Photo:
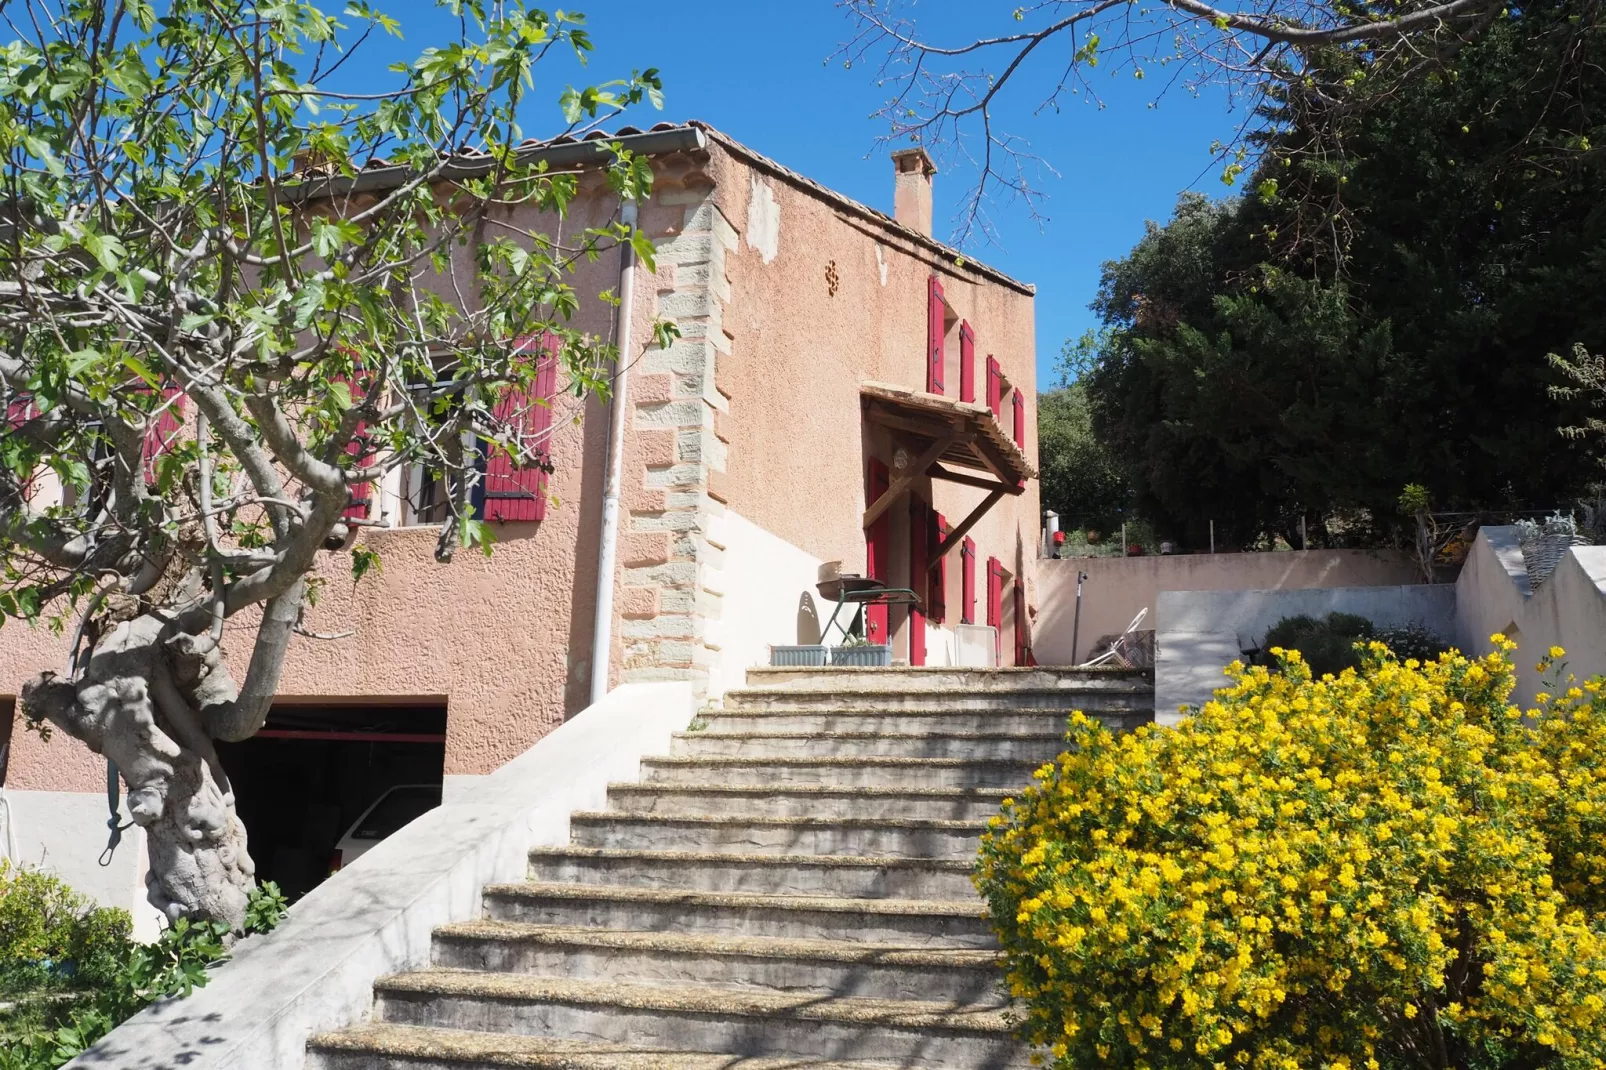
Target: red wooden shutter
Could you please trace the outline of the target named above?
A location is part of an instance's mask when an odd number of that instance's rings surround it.
[[[492,410],[496,419],[516,429],[523,441],[545,462],[550,458],[549,438],[552,425],[551,403],[555,393],[557,356],[562,343],[557,335],[548,334],[519,339],[514,344],[516,354],[536,353],[536,375],[532,390],[509,388]],[[517,467],[505,451],[486,456],[484,519],[497,522],[538,521],[544,519],[549,474],[540,466]]]
[[[8,429],[14,430],[19,428],[35,415],[31,396],[26,394],[15,394],[6,403],[6,425]]]
[[[1013,621],[1015,666],[1027,666],[1029,659],[1028,628],[1026,618],[1026,601],[1023,579],[1017,576],[1013,583],[1014,606],[1014,623]]]
[[[360,469],[372,463],[374,452],[367,436],[365,422],[359,422],[355,428],[352,440],[345,446],[344,453],[353,459],[350,465],[351,469]],[[370,516],[371,494],[369,481],[348,486],[349,501],[342,514],[347,520],[367,520]],[[354,377],[339,377],[347,385],[354,405],[362,402],[372,384],[371,380],[364,376],[360,365],[356,365]]]
[[[944,393],[944,345],[946,308],[943,296],[943,288],[937,276],[933,274],[929,280],[928,303],[928,371],[927,392],[939,394]]]
[[[23,394],[15,394],[6,403],[5,424],[7,431],[13,431],[21,427],[36,415],[31,395]],[[25,501],[31,501],[38,488],[38,481],[30,477],[29,481],[22,487],[22,496]]]
[[[1015,443],[1024,451],[1025,445],[1025,405],[1023,397],[1018,389],[1012,393],[1013,413],[1013,431]]]
[[[974,345],[974,333],[968,322],[962,322],[960,329],[960,400],[966,402],[975,402],[974,365],[975,354]]]
[[[996,418],[1001,418],[1002,388],[1001,365],[989,354],[986,363],[986,404]]]
[[[961,550],[961,624],[974,624],[974,616],[976,597],[976,585],[975,566],[976,550],[974,540],[968,537],[962,539]]]
[[[946,615],[947,554],[936,558],[929,568],[928,619],[934,623],[944,623]],[[932,510],[928,514],[930,520],[928,539],[930,554],[935,555],[949,531],[949,527],[943,515]]]
[[[160,456],[173,448],[182,425],[183,397],[179,386],[164,386],[160,394],[165,406],[146,435],[142,447],[142,461],[143,477],[147,485],[154,485],[158,480],[157,466]]]
[[[866,576],[886,582],[890,576],[891,533],[889,512],[884,511],[866,530]],[[885,604],[867,606],[865,610],[866,638],[870,643],[889,643],[889,621],[888,608]],[[890,471],[879,459],[871,458],[868,463],[866,502],[874,504],[890,487]]]
[[[910,586],[923,601],[910,606],[909,617],[910,630],[909,657],[911,666],[922,666],[926,664],[926,610],[928,601],[929,578],[927,574],[929,509],[924,500],[911,496],[909,508],[909,552]]]
[[[987,563],[987,624],[995,629],[995,655],[1000,661],[1002,655],[1001,644],[1003,568],[998,558],[990,557]]]

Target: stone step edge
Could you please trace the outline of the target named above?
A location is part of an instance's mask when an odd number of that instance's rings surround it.
[[[805,704],[788,707],[782,704],[769,704],[761,708],[746,709],[718,706],[705,710],[700,716],[711,719],[721,717],[749,717],[758,718],[782,716],[856,717],[877,716],[900,718],[1027,715],[1067,717],[1077,707],[1073,704],[1058,706],[996,706],[980,709],[856,706],[827,709]],[[1152,705],[1083,711],[1091,717],[1113,717],[1153,712]],[[776,696],[790,692],[774,692]]]
[[[706,827],[750,827],[816,829],[837,828],[940,831],[972,831],[979,834],[988,828],[987,819],[969,820],[905,818],[809,817],[731,815],[687,815],[614,811],[576,811],[570,815],[570,825],[646,824],[651,825],[688,825]]]
[[[903,856],[819,855],[772,855],[717,852],[656,850],[637,848],[612,848],[569,845],[532,848],[529,854],[530,862],[569,859],[687,863],[736,863],[744,865],[780,868],[791,866],[827,868],[886,868],[944,870],[969,873],[974,863],[965,859],[928,859]]]
[[[997,969],[1001,958],[998,952],[984,949],[936,948],[876,943],[852,943],[831,940],[766,937],[735,937],[713,934],[610,929],[576,926],[554,926],[485,919],[437,926],[435,937],[472,941],[567,947],[607,948],[611,950],[690,953],[732,958],[785,959],[866,966],[895,966],[932,969]]]
[[[1014,793],[1010,788],[949,788],[851,787],[831,785],[785,785],[676,784],[645,782],[620,782],[608,784],[609,794],[634,795],[726,795],[746,797],[766,797],[774,795],[795,795],[816,798],[847,797],[908,798],[953,800],[1000,801]]]
[[[861,732],[822,731],[818,732],[784,731],[741,731],[729,732],[705,729],[672,733],[674,739],[766,742],[799,741],[921,741],[934,740],[977,743],[982,742],[1035,742],[1058,743],[1065,739],[1065,734],[1060,732],[947,732],[943,731],[890,733],[865,731]]]
[[[975,919],[986,917],[985,904],[979,901],[915,899],[882,899],[739,892],[713,892],[678,888],[666,889],[554,882],[526,881],[488,884],[484,889],[485,896],[515,899],[548,899],[593,902],[604,901],[696,907],[731,907],[890,916],[948,916]]]
[[[1016,680],[1007,688],[973,688],[964,684],[942,685],[927,679],[921,683],[889,676],[876,681],[874,676],[844,677],[827,683],[804,684],[800,686],[777,686],[771,683],[748,683],[728,691],[743,694],[773,694],[780,691],[811,692],[837,694],[1075,694],[1080,691],[1152,691],[1155,686],[1150,668],[1129,668],[1086,676],[1063,676],[1057,681]],[[795,678],[819,672],[819,668],[799,667],[792,671]],[[883,683],[882,688],[866,688],[866,683]],[[938,674],[952,670],[932,670]]]
[[[1041,760],[1013,758],[943,758],[872,755],[867,756],[798,756],[657,755],[642,758],[642,766],[670,765],[677,766],[698,765],[721,766],[762,764],[766,766],[884,766],[898,768],[951,768],[1008,766],[1033,769],[1045,764]]]
[[[836,698],[846,702],[873,703],[876,699],[923,700],[940,709],[945,701],[972,701],[1025,696],[1063,698],[1067,707],[1074,705],[1078,696],[1133,696],[1152,697],[1155,691],[1153,683],[1122,683],[1086,687],[1025,687],[1002,690],[959,691],[934,688],[866,688],[790,687],[729,689],[723,694],[727,704],[733,699],[739,702],[755,699],[797,700],[802,699]]]
[[[554,1003],[645,1011],[824,1022],[908,1030],[1011,1035],[1009,1014],[995,1006],[855,997],[834,997],[765,991],[734,986],[595,981],[470,970],[433,968],[380,977],[373,986],[378,995],[484,999],[506,1002]]]
[[[638,1045],[624,1045],[517,1034],[503,1034],[384,1023],[372,1023],[312,1036],[307,1047],[319,1053],[360,1055],[369,1054],[471,1067],[506,1067],[521,1070],[731,1070],[731,1054],[644,1050]],[[740,1070],[891,1070],[883,1064],[849,1063],[806,1060],[784,1057],[742,1057]]]

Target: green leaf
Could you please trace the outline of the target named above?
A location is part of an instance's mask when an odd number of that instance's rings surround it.
[[[359,582],[371,571],[378,573],[382,573],[382,565],[380,555],[374,550],[365,546],[356,546],[351,549],[352,561],[352,576],[354,584]]]
[[[580,93],[570,85],[560,94],[559,107],[566,121],[571,124],[578,122],[582,116],[582,103]]]
[[[161,379],[156,375],[141,361],[130,353],[124,352],[120,357],[120,364],[134,374],[153,390],[159,390],[161,386]]]
[[[66,360],[66,366],[69,377],[78,377],[103,358],[103,354],[97,349],[87,348],[78,350],[69,354]]]

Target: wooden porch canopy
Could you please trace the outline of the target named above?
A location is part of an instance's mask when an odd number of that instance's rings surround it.
[[[964,538],[977,522],[1006,494],[1017,495],[1024,491],[1026,481],[1037,474],[1024,452],[1001,427],[987,406],[882,383],[861,383],[861,403],[865,421],[889,429],[896,444],[911,458],[904,468],[895,468],[888,489],[864,511],[863,525],[866,529],[904,495],[918,478],[925,476],[989,491],[981,503],[941,541],[932,558],[936,561]]]

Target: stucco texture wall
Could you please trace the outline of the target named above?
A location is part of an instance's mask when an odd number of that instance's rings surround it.
[[[732,511],[819,560],[841,560],[844,571],[865,571],[865,466],[867,455],[890,460],[890,443],[863,427],[858,387],[869,380],[925,390],[928,278],[938,273],[950,305],[976,332],[977,397],[983,397],[986,356],[996,356],[1008,380],[1028,398],[1026,453],[1036,462],[1033,295],[969,265],[961,266],[891,223],[878,222],[813,195],[785,176],[717,146],[711,168],[718,179],[717,202],[741,235],[726,263],[731,298],[722,323],[730,353],[718,363],[717,387],[725,407],[715,424],[728,449],[727,469],[713,480],[714,492]],[[977,622],[985,614],[985,560],[996,555],[1012,577],[1024,573],[1031,584],[1038,533],[1038,483],[1031,479],[1022,495],[1005,497],[970,533],[977,545]],[[985,495],[985,491],[924,480],[915,490],[955,526]],[[957,548],[948,558],[947,622],[957,622],[960,610],[960,563]],[[901,502],[890,511],[894,547],[907,546],[908,507]],[[959,397],[958,342],[951,341],[945,394]],[[894,615],[895,654],[907,657],[907,638]],[[895,555],[892,583],[909,583]],[[1005,405],[1004,432],[1011,431],[1010,409]],[[1014,612],[1006,589],[1006,614]],[[894,176],[887,174],[889,203]]]
[[[1536,591],[1531,588],[1514,528],[1488,527],[1481,529],[1456,584],[1458,608],[1458,640],[1464,650],[1481,655],[1489,649],[1488,636],[1500,631],[1519,644],[1515,657],[1518,683],[1513,700],[1526,705],[1543,686],[1534,664],[1552,646],[1564,647],[1566,670],[1581,679],[1606,673],[1606,546],[1573,547]]]
[[[1249,554],[1173,555],[1121,558],[1044,559],[1039,564],[1041,606],[1033,646],[1040,663],[1067,665],[1082,661],[1100,636],[1121,632],[1141,610],[1148,608],[1144,628],[1169,628],[1168,622],[1156,619],[1156,601],[1159,591],[1263,590],[1408,585],[1419,581],[1415,569],[1403,555],[1384,551],[1314,550]],[[1072,650],[1077,573],[1085,571],[1078,650]]]

